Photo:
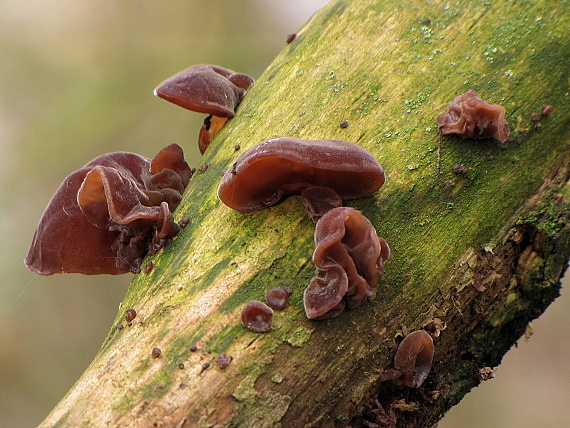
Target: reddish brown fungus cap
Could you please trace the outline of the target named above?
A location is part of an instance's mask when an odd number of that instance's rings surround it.
[[[502,142],[506,141],[509,134],[509,128],[505,118],[505,109],[500,105],[485,101],[478,97],[474,90],[469,90],[453,99],[444,113],[440,114],[437,118],[438,125],[442,134],[455,134],[463,138],[494,138]]]
[[[224,68],[212,65],[195,65],[176,74],[158,85],[154,91],[154,95],[187,109],[220,117],[233,117],[235,109],[249,88],[253,85],[254,81],[251,77],[244,74],[240,74]]]
[[[304,305],[307,317],[311,319],[327,319],[338,315],[347,305],[349,309],[354,309],[361,305],[367,298],[374,295],[379,278],[384,272],[384,261],[388,259],[390,252],[389,246],[383,238],[379,237],[371,223],[361,212],[349,207],[341,207],[330,210],[317,222],[315,233],[315,241],[316,247],[312,259],[319,271],[304,291]]]
[[[252,212],[274,205],[287,195],[300,193],[304,190],[315,185],[331,188],[343,199],[355,199],[371,195],[384,184],[385,175],[381,166],[371,153],[359,146],[345,141],[333,140],[306,140],[289,137],[282,137],[263,142],[241,154],[231,168],[226,172],[218,189],[218,196],[226,205],[240,212]]]
[[[67,177],[50,202],[41,219],[25,262],[28,268],[42,275],[50,275],[56,273],[117,274],[139,271],[142,257],[150,251],[150,247],[163,245],[166,238],[174,236],[178,230],[171,213],[181,200],[181,195],[191,176],[191,169],[184,160],[182,149],[176,145],[171,145],[162,150],[152,161],[137,154],[121,152],[102,155]]]
[[[271,328],[274,311],[269,306],[259,301],[251,300],[242,308],[241,317],[243,325],[248,329],[255,332],[268,332]]]
[[[407,335],[398,346],[394,362],[394,368],[401,373],[400,381],[408,387],[417,388],[424,382],[430,372],[433,360],[434,350],[434,345],[433,340],[429,333],[424,330],[416,330]]]

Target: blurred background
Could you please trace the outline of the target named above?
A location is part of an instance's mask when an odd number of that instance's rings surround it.
[[[89,277],[75,274],[42,277],[27,270],[22,264],[41,214],[64,177],[103,152],[132,151],[152,158],[161,148],[175,141],[183,146],[190,164],[199,167],[200,158],[195,139],[204,115],[191,113],[155,98],[151,92],[160,81],[195,63],[215,63],[257,78],[285,44],[287,35],[297,31],[326,0],[206,0],[157,2],[146,0],[51,0],[0,0],[0,233],[3,238],[0,254],[0,427],[32,427],[39,424],[88,366],[107,334],[132,275]],[[534,325],[534,335],[507,354],[495,377],[476,389],[440,423],[440,427],[559,427],[570,419],[570,362],[569,295],[563,288],[563,294]]]

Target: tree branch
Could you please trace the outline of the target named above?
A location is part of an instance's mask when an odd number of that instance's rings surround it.
[[[392,0],[334,0],[317,13],[261,76],[205,154],[208,170],[192,179],[175,217],[192,219],[170,245],[152,258],[154,270],[135,277],[116,318],[119,324],[130,307],[138,313],[131,327],[111,330],[97,357],[69,393],[44,421],[43,426],[257,426],[361,426],[365,421],[390,424],[390,412],[394,413],[398,426],[431,426],[489,373],[525,330],[528,322],[542,313],[559,294],[559,280],[569,260],[570,232],[567,222],[569,187],[568,15],[562,5],[500,0],[493,2],[442,1],[403,3]],[[297,196],[262,212],[240,214],[225,207],[215,196],[222,171],[234,163],[236,143],[245,149],[274,136],[347,140],[365,147],[377,157],[387,173],[386,185],[372,197],[349,202],[367,216],[393,249],[376,296],[358,309],[326,321],[308,321],[303,312],[302,293],[315,271],[311,261],[314,224],[308,219]],[[482,98],[505,106],[512,136],[506,143],[440,137],[434,120],[452,98],[469,89],[476,89]],[[433,370],[418,391],[378,381],[384,371],[391,368],[398,336],[423,327],[437,315],[447,326],[437,341]],[[290,307],[275,314],[273,331],[266,334],[250,333],[240,324],[240,308],[250,299],[262,300],[267,288],[286,285],[294,290]],[[544,104],[554,105],[552,114],[542,118],[540,132],[528,118]],[[217,368],[213,358],[223,351],[234,357],[228,369]],[[466,175],[451,173],[454,163],[466,166]],[[156,346],[163,351],[157,359],[150,354]],[[338,126],[346,119],[348,128]]]

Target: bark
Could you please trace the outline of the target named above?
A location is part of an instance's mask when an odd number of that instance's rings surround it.
[[[525,333],[528,322],[540,315],[559,294],[559,280],[569,260],[570,232],[567,221],[570,165],[568,74],[569,65],[568,2],[459,1],[403,2],[392,0],[334,0],[315,15],[265,71],[203,157],[208,169],[192,178],[175,218],[190,217],[190,223],[167,247],[151,258],[155,269],[135,277],[113,324],[124,323],[125,310],[133,307],[138,312],[132,326],[119,330],[113,327],[95,360],[44,422],[42,426],[232,426],[255,427],[286,426],[361,426],[366,422],[401,426],[431,426],[497,366],[505,352]],[[220,203],[215,194],[222,173],[237,158],[236,143],[243,150],[274,136],[347,140],[365,147],[377,157],[387,173],[387,184],[373,196],[347,203],[365,213],[393,249],[375,296],[359,308],[327,321],[309,321],[304,314],[301,294],[316,270],[311,261],[314,225],[306,215],[299,197],[290,197],[280,205],[252,214],[236,213]],[[505,106],[512,135],[507,142],[440,137],[435,120],[450,100],[468,89],[476,89],[482,98]],[[437,316],[448,326],[437,340],[433,369],[419,390],[379,381],[383,372],[391,368],[399,336],[428,325]],[[240,323],[240,309],[248,300],[263,300],[267,289],[286,285],[294,290],[289,308],[276,312],[272,331],[265,334],[248,332]],[[529,118],[545,104],[554,105],[553,113],[540,119],[540,131]],[[213,358],[223,352],[234,358],[226,370],[218,368]],[[467,167],[464,176],[451,172],[454,163]],[[163,352],[157,359],[150,354],[156,346]]]

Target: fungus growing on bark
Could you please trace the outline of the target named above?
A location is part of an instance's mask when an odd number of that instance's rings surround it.
[[[452,100],[445,112],[441,114],[437,117],[437,121],[440,131],[443,135],[451,134],[455,134],[463,138],[494,138],[502,142],[506,141],[509,134],[509,128],[505,118],[505,109],[499,105],[485,101],[479,98],[474,90],[468,90],[468,91]]]
[[[137,315],[136,310],[131,308],[132,309],[127,309],[126,312],[125,318],[127,322],[129,322],[133,321],[136,316]]]
[[[274,312],[269,306],[259,301],[251,300],[243,308],[241,314],[241,319],[244,326],[248,329],[255,332],[266,332],[270,330],[272,324],[272,320]]]
[[[292,290],[281,287],[276,287],[278,288],[273,288],[269,290],[266,294],[266,300],[268,305],[273,309],[277,310],[281,310],[287,307],[289,303],[289,297],[292,291]]]
[[[553,106],[551,105],[543,105],[541,109],[541,114],[544,116],[548,115],[552,112],[553,108]]]
[[[433,340],[429,333],[424,330],[416,330],[406,336],[399,345],[396,354],[394,361],[394,369],[401,374],[398,381],[411,388],[418,388],[425,380],[430,372],[433,360],[434,350],[434,345]]]
[[[220,369],[226,369],[230,364],[233,359],[233,357],[225,353],[220,353],[222,354],[218,354],[215,358],[215,360],[217,364]]]
[[[174,143],[160,151],[152,161],[140,155],[122,152],[106,154],[95,159],[66,178],[48,205],[40,221],[25,261],[28,268],[42,275],[50,275],[56,273],[107,274],[139,273],[143,256],[157,251],[165,245],[169,238],[175,236],[179,229],[171,213],[180,202],[182,193],[191,176],[191,169],[184,160],[182,149]]]
[[[203,154],[212,140],[228,119],[234,116],[236,108],[255,81],[250,76],[212,65],[195,65],[180,72],[164,81],[155,88],[154,94],[159,97],[189,110],[209,114],[199,132],[199,151]]]
[[[218,196],[227,206],[241,212],[252,212],[275,205],[287,195],[300,193],[306,190],[306,203],[310,203],[310,187],[319,186],[325,187],[336,193],[335,200],[355,199],[371,195],[382,186],[385,180],[385,175],[381,167],[373,155],[363,148],[349,142],[336,140],[305,140],[289,137],[282,137],[263,142],[241,154],[231,168],[225,174],[218,189]],[[321,200],[317,205],[323,205]],[[317,207],[315,211],[320,212]]]
[[[307,317],[311,319],[327,319],[338,315],[347,305],[349,309],[354,309],[361,305],[367,298],[374,295],[378,279],[384,272],[384,261],[390,256],[390,250],[385,240],[377,235],[376,231],[370,222],[361,212],[349,207],[333,208],[319,219],[315,231],[315,248],[313,260],[318,270],[317,276],[313,278],[304,293],[304,306]]]

